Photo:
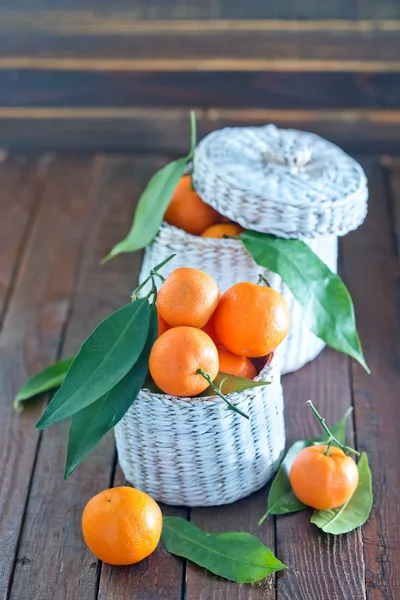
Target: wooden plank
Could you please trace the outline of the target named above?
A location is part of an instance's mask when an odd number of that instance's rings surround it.
[[[114,444],[112,433],[107,436],[77,470],[69,483],[63,481],[67,433],[66,423],[44,432],[38,456],[20,544],[19,556],[25,557],[40,556],[40,563],[33,560],[29,563],[17,562],[10,598],[18,600],[23,597],[31,581],[37,582],[30,600],[66,598],[85,600],[96,598],[100,567],[83,542],[80,524],[81,513],[89,498],[112,483],[114,456]],[[140,254],[124,256],[100,268],[99,261],[122,235],[131,221],[135,202],[149,177],[164,161],[156,156],[146,159],[107,159],[101,174],[93,210],[93,218],[82,258],[82,266],[62,355],[69,355],[75,351],[86,334],[90,332],[103,317],[126,302],[136,282],[141,259]],[[176,591],[176,598],[181,598],[182,564],[161,549],[150,559],[131,569],[103,568],[99,596],[122,599],[121,589],[127,589],[127,597],[144,599],[142,594],[134,595],[140,589],[150,595],[151,584],[159,589],[159,577],[163,582],[161,590]],[[164,597],[172,600],[172,594]]]
[[[0,545],[3,550],[0,565],[0,598],[5,598],[10,584],[33,466],[39,437],[35,430],[35,424],[44,406],[44,400],[29,404],[21,414],[15,413],[12,408],[13,397],[28,375],[52,362],[56,357],[70,305],[69,297],[74,286],[77,260],[88,217],[88,203],[80,202],[88,193],[91,183],[91,163],[75,161],[73,171],[69,163],[61,164],[57,161],[51,165],[49,177],[46,181],[38,213],[21,259],[19,272],[0,338],[0,432],[1,446],[0,475],[2,483],[0,489]],[[40,557],[19,555],[20,567],[27,567],[26,559],[40,563]],[[31,580],[29,588],[22,597],[31,597],[33,584]],[[14,200],[9,198],[9,206]]]
[[[65,461],[68,423],[62,424],[44,431],[36,462],[9,600],[25,598],[29,592],[29,600],[37,600],[65,598],[87,600],[96,599],[99,570],[96,560],[84,544],[80,525],[81,513],[87,501],[96,493],[110,486],[114,462],[114,443],[111,433],[78,469],[70,481],[64,483],[63,476]],[[80,273],[63,349],[63,356],[74,354],[84,339],[104,317],[128,300],[138,272],[140,256],[125,256],[102,267],[98,264],[115,242],[120,239],[131,220],[135,197],[154,168],[155,161],[138,161],[136,167],[130,160],[108,159],[104,166],[101,156],[95,166],[93,184],[88,194],[74,197],[75,203],[92,214],[81,258]],[[78,167],[68,169],[69,178],[74,182],[79,175]],[[59,255],[58,269],[62,270],[62,254]],[[74,189],[68,189],[68,197]],[[31,582],[36,582],[33,590]]]
[[[222,70],[229,68],[237,71],[247,69],[273,68],[277,70],[306,70],[311,65],[321,71],[335,68],[340,71],[349,70],[392,70],[399,63],[400,41],[400,28],[355,31],[344,29],[318,29],[314,30],[279,27],[270,30],[267,21],[265,29],[240,29],[218,28],[207,30],[180,30],[156,28],[147,32],[143,22],[114,23],[106,20],[87,25],[86,31],[80,24],[71,23],[70,29],[61,23],[66,29],[58,29],[51,23],[31,25],[10,22],[0,11],[0,54],[2,67],[37,67],[50,66],[64,68],[70,64],[78,66],[89,63],[104,71],[108,65],[148,70],[155,67],[164,69],[192,68],[196,71],[215,68],[222,63]]]
[[[269,520],[259,527],[257,524],[260,517],[265,511],[267,494],[265,488],[249,497],[231,505],[208,508],[193,508],[191,512],[191,521],[200,528],[211,533],[219,533],[229,531],[244,531],[255,535],[275,553],[275,531],[273,518]],[[275,600],[276,595],[275,586],[275,577],[272,576],[261,582],[253,585],[233,583],[215,576],[191,563],[188,563],[186,573],[186,600],[230,600],[234,598],[238,600]]]
[[[397,0],[380,0],[378,3],[373,0],[358,0],[358,7],[357,14],[359,19],[398,19],[400,16],[400,6]]]
[[[112,71],[101,61],[99,70],[81,70],[61,71],[54,63],[53,70],[0,70],[0,107],[89,107],[93,108],[124,107],[152,107],[169,108],[182,107],[188,109],[194,106],[205,109],[216,107],[235,109],[251,108],[268,109],[321,109],[400,108],[400,68],[398,73],[365,73],[361,75],[356,72],[324,72],[240,71],[237,65],[237,71],[205,71],[198,72],[193,70],[156,72],[148,65],[145,72],[131,72],[124,70]]]
[[[40,185],[41,179],[36,170],[37,161],[28,161],[24,156],[7,160],[6,154],[0,152],[0,324],[9,298],[17,271],[18,261],[29,232],[29,227],[32,223],[39,195],[36,188]]]
[[[189,136],[189,117],[187,109],[147,109],[143,108],[107,109],[32,108],[28,109],[9,108],[0,108],[0,147],[16,151],[20,149],[37,151],[44,150],[94,151],[99,150],[146,152],[166,152],[179,155],[187,152]],[[252,109],[234,110],[213,108],[207,111],[196,109],[198,128],[198,139],[218,128],[229,126],[256,126],[273,122],[280,127],[312,131],[340,145],[349,152],[360,151],[367,153],[400,151],[400,110],[378,110],[288,110]]]
[[[344,238],[344,271],[346,282],[353,297],[358,321],[358,328],[365,347],[367,360],[373,375],[367,376],[357,364],[352,364],[352,377],[357,441],[359,449],[367,451],[373,476],[374,506],[370,519],[362,529],[366,567],[366,582],[369,599],[376,600],[400,597],[400,564],[399,560],[400,512],[398,497],[400,478],[397,460],[400,450],[400,422],[398,404],[400,392],[399,315],[398,292],[399,288],[398,261],[395,252],[392,221],[382,171],[376,163],[365,162],[370,183],[370,205],[368,218],[362,228]]]
[[[102,567],[99,587],[98,600],[181,600],[183,596],[183,590],[185,567],[185,561],[167,552],[160,544],[152,555],[147,559],[130,567],[113,567],[103,563]],[[172,507],[159,504],[164,516],[176,516],[187,518],[190,510],[180,507]],[[114,486],[125,485],[125,480],[120,468],[118,466],[113,484]]]
[[[400,263],[400,158],[398,157],[394,160],[392,159],[387,166],[387,172],[386,174],[389,196],[391,203],[390,209],[394,230],[397,258]]]
[[[289,568],[287,572],[278,575],[277,599],[282,600],[319,600],[326,597],[342,600],[365,600],[365,573],[361,533],[359,530],[345,536],[336,537],[323,534],[310,521],[311,509],[277,518],[276,526],[277,548],[277,555]],[[300,370],[283,378],[286,426],[289,444],[299,439],[307,439],[321,434],[321,428],[305,404],[307,399],[312,399],[316,406],[329,423],[333,424],[342,416],[351,402],[351,388],[349,378],[349,358],[326,348],[317,359]],[[352,428],[348,426],[349,438],[353,443]]]
[[[149,4],[148,0],[135,0],[135,3],[128,3],[124,0],[116,0],[111,7],[116,11],[124,10],[135,19],[153,20],[176,19],[184,20],[189,19],[216,19],[220,18],[237,19],[257,19],[274,18],[278,19],[293,18],[307,18],[311,19],[320,18],[356,18],[356,4],[354,0],[346,1],[325,0],[322,4],[316,0],[309,0],[301,6],[294,0],[284,0],[279,3],[267,3],[262,0],[255,0],[247,5],[237,0],[233,1],[227,0],[172,0],[167,2],[163,0],[152,0]],[[46,10],[59,11],[74,10],[79,9],[84,13],[96,10],[110,11],[110,6],[107,0],[59,0],[55,3],[51,0],[39,0],[35,5],[38,11]],[[28,11],[32,9],[32,5],[29,0],[8,0],[8,6],[14,10]]]

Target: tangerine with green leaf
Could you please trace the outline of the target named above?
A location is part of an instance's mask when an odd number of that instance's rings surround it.
[[[304,504],[318,510],[328,510],[342,506],[350,499],[358,486],[359,474],[357,466],[354,460],[338,447],[320,444],[305,448],[295,457],[290,472],[290,481],[294,494]]]
[[[287,335],[290,323],[290,316],[288,307],[282,295],[272,288],[248,282],[242,282],[232,286],[222,296],[214,315],[214,323],[216,334],[225,348],[234,354],[251,358],[264,356],[275,350]]]
[[[212,382],[219,372],[219,360],[216,346],[209,336],[203,331],[194,327],[180,326],[170,329],[157,339],[153,346],[150,356],[149,363],[150,373],[155,383],[163,392],[173,396],[190,397],[202,393],[210,384],[198,371],[201,370],[208,374]]]
[[[177,187],[174,192],[163,219],[168,223],[182,229],[188,233],[195,235],[199,235],[208,227],[216,223],[220,220],[220,214],[209,205],[204,202],[193,188],[190,175],[184,175],[180,180]]]

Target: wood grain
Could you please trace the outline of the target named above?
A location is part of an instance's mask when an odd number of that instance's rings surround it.
[[[256,28],[251,22],[247,28],[231,28],[231,22],[207,21],[191,22],[191,27],[173,27],[167,22],[156,22],[157,27],[148,27],[144,22],[132,21],[125,17],[114,18],[96,16],[86,21],[68,13],[53,21],[46,15],[36,16],[30,20],[12,19],[0,11],[0,46],[1,66],[20,66],[29,64],[31,68],[52,64],[65,68],[75,60],[75,65],[83,65],[82,61],[90,61],[104,71],[108,65],[124,64],[134,68],[151,68],[155,63],[165,70],[191,64],[194,70],[216,68],[221,63],[237,71],[243,68],[254,70],[261,64],[277,70],[299,69],[304,70],[307,65],[313,65],[321,69],[349,70],[355,64],[364,71],[373,67],[385,70],[394,70],[400,51],[400,27],[351,30],[340,24],[335,28],[327,29],[314,23],[314,28],[302,28],[303,22],[288,29],[286,21],[275,27],[271,22],[258,23]],[[204,23],[209,24],[208,29],[204,29]]]
[[[168,2],[164,0],[154,0],[150,3],[146,0],[135,0],[134,4],[125,0],[116,0],[111,7],[115,11],[124,10],[134,18],[147,20],[160,19],[216,19],[220,18],[239,19],[257,19],[274,18],[278,19],[293,18],[335,18],[356,18],[356,0],[345,1],[325,0],[322,4],[316,0],[309,0],[301,5],[291,0],[283,0],[279,3],[267,3],[262,0],[255,0],[247,5],[239,0],[177,0],[172,0]],[[83,13],[97,10],[110,11],[110,4],[105,0],[52,0],[38,0],[35,4],[35,8],[39,11],[45,10],[60,11],[80,9]],[[13,0],[11,7],[13,11],[19,10],[23,11],[32,10],[32,5],[29,0]]]
[[[29,233],[29,229],[33,223],[35,210],[37,206],[40,194],[36,188],[40,185],[41,179],[36,170],[39,161],[33,160],[29,161],[24,158],[15,158],[7,161],[6,154],[0,154],[0,324],[8,301],[16,275],[20,256]]]
[[[68,164],[56,161],[51,167],[48,179],[45,184],[37,215],[20,261],[15,287],[0,336],[0,387],[2,391],[0,399],[1,478],[0,499],[0,544],[3,549],[7,548],[0,563],[0,598],[5,598],[10,584],[18,543],[39,437],[35,430],[35,424],[43,408],[44,400],[28,404],[21,414],[14,413],[12,407],[13,397],[28,375],[52,362],[56,358],[70,306],[70,297],[75,281],[77,259],[79,255],[81,242],[89,215],[81,201],[89,189],[91,169],[85,164],[75,165],[74,178]],[[20,566],[25,568],[29,560],[40,562],[37,556],[18,555]],[[10,206],[14,198],[3,198]]]
[[[18,151],[68,150],[77,152],[102,150],[107,151],[164,152],[180,155],[187,153],[189,136],[189,110],[173,108],[167,109],[124,108],[119,109],[19,108],[0,108],[0,147]],[[233,126],[264,125],[271,122],[280,127],[292,127],[317,133],[340,145],[349,152],[360,151],[367,153],[400,151],[400,111],[396,110],[280,110],[258,109],[232,110],[216,108],[201,110],[197,108],[198,139],[217,128]]]
[[[181,600],[183,596],[184,577],[186,561],[169,553],[159,544],[156,550],[150,557],[139,563],[130,567],[111,567],[103,563],[99,587],[98,600]],[[187,519],[190,511],[182,507],[172,507],[159,504],[164,516],[177,516]],[[114,486],[125,485],[125,480],[121,470],[118,466],[113,484]]]
[[[397,259],[400,264],[400,159],[398,156],[396,161],[391,161],[387,169],[386,176],[386,181],[390,202],[390,214],[393,224]]]
[[[369,377],[356,364],[352,364],[352,381],[355,406],[355,420],[358,449],[367,451],[372,471],[374,496],[374,506],[370,519],[362,530],[366,568],[367,598],[373,600],[387,600],[400,597],[400,564],[396,557],[399,551],[400,527],[400,507],[396,491],[400,485],[400,473],[396,458],[400,452],[400,422],[398,404],[400,385],[398,266],[394,248],[393,225],[382,171],[378,165],[367,162],[366,167],[370,182],[370,205],[368,218],[362,228],[344,238],[344,272],[347,284],[354,300],[360,334],[365,346],[367,361],[373,373]]]
[[[43,598],[93,600],[97,597],[98,566],[96,560],[83,542],[80,523],[82,511],[87,501],[96,493],[111,485],[114,460],[114,442],[111,432],[76,471],[69,482],[63,481],[66,452],[68,423],[64,423],[44,432],[35,467],[10,598],[17,600],[23,597],[31,580],[36,582],[29,600],[42,600]],[[132,196],[143,183],[129,160],[109,159],[104,166],[101,156],[94,165],[93,184],[87,195],[75,200],[92,214],[79,266],[80,273],[63,349],[63,356],[74,354],[84,339],[102,319],[128,301],[137,273],[139,258],[125,257],[119,261],[113,261],[103,268],[98,264],[112,245],[121,238],[126,225],[131,220],[133,207]],[[72,168],[69,174],[73,181],[80,175]],[[22,557],[29,557],[29,564],[23,564]],[[41,536],[33,534],[40,528]],[[143,169],[143,177],[149,174]],[[135,185],[131,176],[136,176]]]
[[[221,107],[227,109],[265,108],[274,109],[343,109],[379,108],[400,109],[400,73],[369,73],[301,72],[262,71],[246,72],[237,70],[233,72],[195,71],[192,64],[188,69],[180,72],[154,72],[148,64],[145,72],[131,72],[124,70],[124,64],[118,72],[109,71],[102,61],[98,70],[85,69],[63,71],[55,63],[51,70],[0,70],[0,107],[89,107],[93,108],[124,107],[193,108],[208,108]]]
[[[211,533],[219,533],[231,531],[244,531],[255,535],[268,547],[275,553],[275,535],[274,520],[270,519],[261,526],[257,525],[259,519],[265,512],[267,500],[267,490],[263,489],[248,498],[230,505],[210,508],[192,508],[190,520],[199,528]],[[230,600],[234,598],[238,600],[271,600],[276,598],[275,579],[274,575],[254,585],[239,585],[222,579],[188,562],[186,573],[186,600]]]
[[[318,600],[327,597],[337,600],[365,600],[365,572],[361,534],[360,529],[345,536],[335,537],[324,534],[309,522],[312,512],[306,510],[292,515],[277,517],[276,529],[277,543],[277,555],[290,569],[282,575],[278,574],[277,599],[288,600]],[[322,435],[322,430],[305,403],[307,399],[312,399],[317,408],[330,425],[336,422],[344,413],[351,402],[351,387],[349,377],[349,358],[326,348],[317,359],[300,370],[283,378],[283,383],[285,398],[285,417],[289,445],[299,439],[306,439]],[[349,441],[353,442],[351,421],[348,425]]]

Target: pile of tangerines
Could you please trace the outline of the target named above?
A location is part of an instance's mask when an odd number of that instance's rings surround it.
[[[257,375],[256,360],[266,358],[282,342],[288,332],[290,320],[288,307],[282,295],[264,283],[243,282],[234,285],[221,295],[214,279],[205,272],[192,268],[182,267],[172,272],[165,280],[157,294],[157,306],[159,325],[159,336],[152,348],[149,363],[150,374],[160,390],[174,396],[195,396],[204,391],[220,372],[252,379]]]
[[[219,372],[253,379],[258,372],[253,361],[260,360],[263,365],[267,356],[282,342],[289,329],[289,311],[283,297],[264,282],[260,284],[245,282],[234,285],[221,295],[213,278],[198,269],[180,268],[172,272],[164,281],[157,295],[158,335],[151,352],[149,362],[150,373],[160,390],[174,396],[195,396],[206,389]],[[102,491],[89,501],[83,513],[82,526],[85,542],[98,559],[113,565],[126,565],[135,563],[149,556],[156,548],[160,539],[163,522],[160,507],[151,497],[139,490],[125,486]],[[342,449],[331,445],[333,438],[327,445],[320,444],[303,449],[296,457],[290,471],[290,480],[294,494],[304,503],[321,511],[341,506],[350,499],[358,484],[358,472],[356,464]]]
[[[175,190],[164,216],[164,219],[168,224],[173,225],[193,235],[211,238],[223,238],[226,236],[238,236],[244,229],[237,224],[230,221],[221,215],[213,208],[202,200],[193,187],[190,175],[184,175]]]

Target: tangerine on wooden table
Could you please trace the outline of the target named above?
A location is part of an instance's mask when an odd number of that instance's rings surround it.
[[[327,455],[327,445],[315,445],[303,449],[294,460],[290,472],[290,483],[297,498],[304,504],[318,510],[328,510],[342,506],[349,500],[357,488],[359,480],[359,474],[357,466],[354,460],[337,447],[331,446]]]
[[[253,363],[248,358],[241,356],[237,356],[222,346],[217,347],[219,359],[219,368],[220,372],[250,379],[254,379],[257,375],[257,371]]]
[[[218,287],[214,279],[206,273],[197,269],[187,267],[183,267],[175,270],[168,276],[162,285],[157,295],[157,307],[163,319],[172,327],[181,326],[188,326],[202,328],[209,320],[217,306],[219,301],[219,292]]]
[[[223,346],[236,355],[253,358],[267,355],[274,350],[281,343],[288,333],[290,321],[289,309],[282,295],[274,289],[249,282],[242,282],[232,286],[222,296],[214,315],[214,324],[216,333]]]
[[[185,326],[181,326],[170,329],[157,339],[153,346],[149,360],[149,367],[151,375],[155,383],[163,392],[175,396],[189,397],[197,395],[206,389],[209,384],[204,377],[197,373],[198,369],[202,369],[209,374],[212,381],[217,376],[219,369],[218,351],[214,343],[208,335],[200,329]]]
[[[82,528],[85,541],[89,548],[98,559],[112,565],[126,565],[133,564],[149,556],[157,546],[162,532],[162,513],[157,503],[149,496],[143,492],[131,487],[122,486],[104,490],[89,500],[83,512],[82,519]]]
[[[216,223],[220,220],[220,216],[218,212],[209,205],[204,202],[193,188],[190,175],[184,175],[179,182],[175,190],[164,216],[164,220],[171,225],[178,227],[191,234],[195,235],[199,235],[209,226]]]
[[[201,237],[214,238],[218,238],[222,239],[226,236],[236,236],[245,230],[240,226],[233,223],[222,223],[220,224],[216,224],[209,227],[201,234]]]

